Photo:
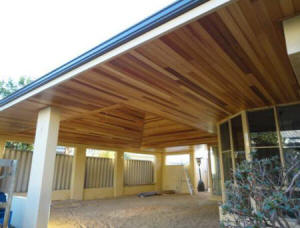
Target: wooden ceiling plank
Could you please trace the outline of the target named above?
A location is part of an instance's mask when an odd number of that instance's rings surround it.
[[[251,69],[253,73],[247,75],[254,75],[256,71],[255,70],[257,66],[259,71],[265,74],[269,74],[265,70],[257,55],[255,51],[261,49],[256,46],[256,41],[250,43],[250,40],[254,40],[254,35],[245,19],[239,10],[239,9],[235,3],[232,7],[228,7],[228,10],[235,12],[235,17],[239,16],[237,20],[234,21],[227,9],[222,9],[218,11],[219,16],[220,16],[227,27],[232,33],[236,38],[237,41],[247,54],[249,58],[253,63],[251,63]],[[268,99],[269,103],[263,105],[268,105],[276,103],[271,95],[264,86],[268,84],[263,78],[257,79],[256,77],[252,77],[251,80],[255,86],[259,87],[263,94]],[[247,37],[244,35],[247,30]],[[272,81],[268,83],[272,85]],[[254,76],[260,76],[260,74]],[[246,77],[247,79],[251,77]]]
[[[279,78],[280,76],[281,83],[285,85],[288,89],[285,91],[280,91],[283,93],[287,93],[292,99],[297,100],[299,97],[298,93],[295,90],[297,83],[296,77],[287,77],[287,75],[293,74],[291,66],[287,57],[286,58],[287,54],[285,49],[278,38],[278,35],[273,25],[271,20],[268,15],[268,13],[264,4],[263,1],[257,1],[252,3],[253,9],[253,13],[255,13],[257,20],[260,22],[261,28],[264,32],[259,36],[261,37],[260,41],[263,43],[263,47],[267,55],[271,61],[273,66],[278,73]],[[289,81],[289,83],[285,82]]]
[[[293,1],[291,0],[279,0],[282,11],[285,17],[286,16],[290,16],[295,14],[295,9],[293,3]]]

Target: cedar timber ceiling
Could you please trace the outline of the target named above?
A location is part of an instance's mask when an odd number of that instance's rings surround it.
[[[59,108],[62,114],[62,118],[59,135],[59,142],[96,145],[111,148],[158,148],[182,145],[192,145],[204,143],[216,143],[216,123],[226,117],[245,109],[298,101],[299,97],[299,86],[287,55],[282,27],[282,20],[300,13],[300,1],[260,0],[239,0],[160,37],[146,43],[108,61],[90,69],[70,79],[43,91],[5,110],[0,113],[0,134],[22,136],[33,138],[38,111],[50,105]]]

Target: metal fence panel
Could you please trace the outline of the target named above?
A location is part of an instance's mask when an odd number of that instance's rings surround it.
[[[109,158],[91,157],[87,157],[86,160],[85,182],[84,188],[102,188],[113,187],[114,171],[114,160]]]
[[[71,182],[72,166],[73,160],[73,156],[69,155],[60,154],[56,154],[55,168],[53,181],[52,188],[54,190],[65,190],[70,189]]]
[[[154,166],[152,161],[134,160],[125,160],[124,163],[124,184],[127,185],[138,185],[153,184],[154,182]]]
[[[31,166],[32,160],[32,151],[23,151],[11,149],[6,149],[4,155],[4,159],[11,159],[18,160],[18,164],[16,180],[15,192],[20,193],[27,192],[30,175]],[[70,189],[71,176],[73,156],[61,154],[56,154],[55,168],[53,182],[53,190],[65,190]],[[1,181],[1,187],[3,188],[5,187],[5,183]]]

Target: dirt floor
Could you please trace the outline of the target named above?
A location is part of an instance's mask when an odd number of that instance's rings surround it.
[[[128,228],[152,228],[156,227],[171,228],[179,228],[183,227],[190,228],[215,228],[219,227],[218,220],[218,208],[217,201],[208,200],[208,195],[205,193],[194,197],[187,195],[168,195],[156,196],[144,198],[140,198],[136,196],[124,197],[116,199],[109,199],[85,201],[57,201],[52,203],[49,228],[67,228],[71,227],[90,228],[98,227],[101,228],[117,228],[121,227]]]

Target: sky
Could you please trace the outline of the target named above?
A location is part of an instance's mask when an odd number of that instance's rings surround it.
[[[9,0],[7,1],[0,1],[0,80],[7,80],[9,77],[15,80],[22,76],[29,77],[36,79],[103,42],[168,5],[174,2],[174,0],[82,0],[75,0],[71,1],[67,0]]]

